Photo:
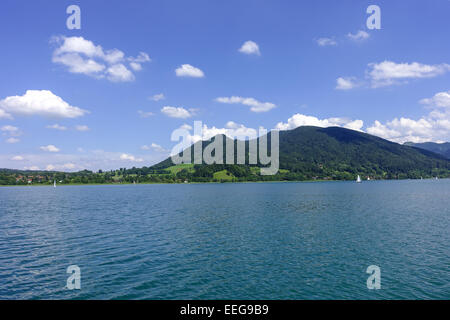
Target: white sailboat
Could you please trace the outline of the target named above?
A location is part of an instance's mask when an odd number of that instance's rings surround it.
[[[357,178],[356,182],[359,183],[361,183],[361,179],[359,174],[357,177]]]
[[[56,180],[54,180],[54,188],[56,188]]]

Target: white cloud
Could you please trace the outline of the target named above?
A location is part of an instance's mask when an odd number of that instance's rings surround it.
[[[50,125],[46,126],[46,128],[51,129],[60,130],[58,131],[63,131],[67,130],[67,127],[59,125],[60,124],[53,124],[55,125]]]
[[[66,169],[72,170],[76,168],[76,165],[72,163],[67,163],[63,165],[63,168]]]
[[[26,166],[25,165],[24,170],[28,170],[35,171],[40,170],[39,167],[35,166],[29,166],[31,167]]]
[[[204,75],[203,71],[189,64],[184,64],[175,70],[175,72],[178,77],[193,77],[200,78],[204,77]]]
[[[280,122],[274,127],[279,130],[289,130],[294,129],[300,126],[313,126],[324,127],[337,126],[347,128],[353,130],[362,131],[363,124],[363,120],[351,120],[351,119],[335,117],[335,118],[320,119],[316,117],[297,113],[290,117],[286,123]]]
[[[165,99],[165,95],[162,93],[158,94],[156,94],[148,98],[151,100],[156,101],[164,100]]]
[[[18,135],[19,131],[20,132],[18,127],[13,126],[9,125],[6,125],[2,127],[1,126],[0,130],[9,134],[14,135]]]
[[[115,82],[125,82],[134,81],[135,77],[133,73],[129,70],[122,64],[117,64],[110,66],[107,70],[107,77],[110,81]]]
[[[82,37],[54,37],[52,40],[55,42],[60,43],[62,42],[61,46],[55,50],[55,54],[57,55],[65,53],[80,53],[85,55],[89,57],[104,57],[104,53],[102,47],[98,45],[97,46],[91,41],[87,40]]]
[[[145,161],[141,158],[137,158],[134,156],[130,154],[129,154],[124,153],[120,155],[120,160],[124,160],[134,162],[142,162]]]
[[[104,60],[111,64],[113,64],[123,61],[125,54],[121,51],[117,49],[114,49],[110,50],[103,56]]]
[[[450,109],[450,90],[446,92],[440,92],[436,94],[431,98],[421,99],[420,103],[431,106],[442,107],[449,107]]]
[[[250,54],[261,55],[260,50],[258,44],[253,41],[246,41],[241,47],[239,50],[239,52],[246,54]]]
[[[146,118],[154,115],[154,113],[152,112],[147,112],[140,110],[138,110],[138,114],[139,114],[141,118]]]
[[[78,125],[74,128],[78,131],[85,132],[90,130],[90,128],[86,125]]]
[[[61,150],[53,145],[48,145],[46,146],[42,146],[39,148],[43,151],[50,152],[58,152]]]
[[[58,63],[68,67],[68,71],[72,73],[83,74],[101,79],[106,78],[113,82],[126,82],[135,80],[134,74],[122,63],[128,61],[131,67],[134,71],[142,71],[142,64],[151,60],[149,56],[144,52],[140,52],[137,57],[130,57],[126,58],[124,53],[121,50],[115,49],[104,51],[100,45],[95,45],[93,42],[82,37],[54,37],[52,40],[60,46],[54,50],[52,60],[54,63]]]
[[[9,114],[2,109],[0,109],[0,119],[12,119],[12,115],[10,114]]]
[[[0,108],[12,114],[23,115],[37,115],[50,117],[69,118],[76,118],[84,115],[88,111],[70,105],[61,98],[48,90],[27,90],[25,94],[21,96],[10,96],[0,101]]]
[[[359,30],[358,32],[354,34],[350,33],[347,34],[347,37],[352,40],[355,41],[362,41],[367,39],[371,36],[368,33],[362,30]]]
[[[12,144],[20,142],[20,139],[12,137],[9,138],[5,141],[10,144]]]
[[[151,61],[151,60],[148,54],[144,52],[140,52],[138,56],[136,58],[132,57],[128,58],[128,59],[130,62],[130,66],[134,71],[138,71],[142,70],[142,63]]]
[[[450,65],[446,64],[430,65],[422,64],[417,62],[409,63],[397,63],[390,61],[384,61],[380,63],[373,63],[369,64],[370,70],[367,71],[367,76],[371,79],[373,88],[400,83],[410,79],[425,78],[429,78],[444,74],[450,70]]]
[[[433,141],[437,138],[436,133],[438,124],[435,119],[428,117],[424,117],[417,120],[402,117],[400,118],[395,118],[391,121],[388,121],[385,125],[378,121],[375,121],[371,127],[367,128],[367,132],[369,133],[395,142],[402,143],[409,141],[414,142],[422,142]],[[446,125],[450,124],[448,120]],[[447,128],[447,134],[450,132]]]
[[[143,150],[148,150],[152,149],[157,152],[163,152],[167,153],[168,151],[160,145],[152,142],[150,146],[146,145],[144,145],[140,148]]]
[[[142,63],[151,61],[151,60],[148,54],[144,52],[140,52],[138,56],[136,57],[129,57],[128,59],[131,61],[139,63]]]
[[[332,38],[328,38],[324,37],[316,40],[316,41],[319,46],[335,46],[337,45],[337,41]]]
[[[182,107],[176,107],[168,106],[164,106],[161,110],[162,113],[169,117],[176,118],[180,118],[184,119],[187,118],[192,117],[194,113],[193,114],[194,109],[190,109],[188,110]]]
[[[81,152],[76,151],[72,154],[58,153],[46,153],[24,154],[20,154],[25,159],[22,161],[15,161],[11,159],[18,154],[0,154],[0,162],[4,167],[18,169],[24,169],[25,167],[30,170],[39,170],[39,168],[46,168],[49,164],[53,166],[54,170],[63,171],[77,171],[87,169],[95,172],[100,169],[105,170],[117,169],[123,167],[131,167],[137,164],[142,165],[144,162],[149,165],[157,163],[163,160],[167,157],[167,153],[157,152],[149,152],[142,155],[134,155],[134,161],[121,158],[122,152],[109,152],[101,150],[85,150]],[[143,162],[138,162],[135,160],[143,160]]]
[[[16,138],[22,135],[22,133],[19,129],[19,128],[14,126],[8,125],[6,125],[2,127],[1,126],[0,131],[1,131],[4,133],[2,134],[10,137],[7,140],[6,138],[6,143],[12,144],[20,142],[20,139]]]
[[[192,130],[192,126],[191,126],[187,124],[183,124],[181,127],[180,125],[180,129],[188,130]]]
[[[23,161],[24,159],[24,157],[20,156],[15,156],[11,158],[11,160],[16,161]]]
[[[268,102],[260,102],[257,100],[253,98],[246,98],[237,96],[234,96],[230,97],[219,97],[214,100],[221,103],[230,104],[241,104],[252,107],[249,109],[253,112],[266,112],[276,107],[276,105],[272,103]]]
[[[91,59],[86,59],[82,57],[76,53],[67,53],[62,55],[54,56],[52,60],[55,63],[59,63],[64,65],[68,67],[69,72],[74,73],[84,74],[92,76],[97,76],[100,78],[104,76],[100,73],[107,67],[105,65],[97,62]]]
[[[134,62],[130,62],[130,67],[135,71],[141,71],[142,69],[142,68],[141,64]]]
[[[433,106],[440,109],[433,110],[426,115],[416,120],[404,117],[396,118],[383,124],[379,121],[375,121],[371,127],[367,128],[367,132],[395,142],[402,143],[409,141],[418,143],[431,141],[436,142],[449,141],[450,137],[450,100],[448,100],[448,92],[441,92],[436,94],[431,98],[423,99],[418,101],[429,106]]]
[[[359,84],[357,80],[353,77],[349,77],[343,78],[345,77],[338,77],[336,81],[336,89],[341,90],[349,90],[359,86]]]
[[[77,167],[78,166],[73,163],[66,163],[62,164],[58,164],[54,165],[52,164],[48,164],[45,168],[46,171],[74,171]],[[38,170],[37,168],[36,170]]]
[[[255,129],[246,127],[245,125],[236,123],[232,121],[228,121],[224,128],[218,128],[214,126],[210,127],[203,123],[201,135],[192,134],[188,133],[184,140],[185,144],[176,146],[179,147],[171,150],[171,155],[176,154],[180,152],[185,148],[198,141],[211,139],[213,137],[220,134],[225,135],[229,138],[234,139],[244,140],[249,139],[253,139],[258,137],[258,131]],[[193,129],[189,124],[184,124],[178,129],[183,129],[189,131]]]

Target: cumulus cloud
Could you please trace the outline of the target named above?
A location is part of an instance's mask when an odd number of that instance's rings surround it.
[[[391,85],[404,84],[413,79],[430,78],[444,74],[450,71],[450,65],[445,63],[433,65],[429,65],[416,62],[408,63],[398,63],[386,60],[379,63],[369,63],[365,73],[367,80],[363,82],[359,81],[354,77],[338,77],[336,90],[337,89],[347,90],[360,85],[370,85],[371,88],[377,88]]]
[[[242,104],[250,107],[250,110],[257,113],[262,112],[266,112],[276,107],[276,105],[270,102],[261,102],[253,98],[246,98],[237,96],[234,96],[230,97],[219,97],[214,100],[220,103],[231,104]]]
[[[164,106],[161,110],[162,113],[169,117],[176,118],[181,118],[183,119],[191,117],[194,115],[195,109],[190,109],[188,110],[182,107],[181,107]]]
[[[446,92],[440,92],[436,94],[431,98],[426,98],[421,100],[420,103],[430,106],[449,108],[450,108],[450,90]]]
[[[166,153],[169,151],[167,150],[160,145],[155,143],[151,143],[151,145],[145,145],[141,146],[141,149],[144,150],[153,150],[157,152]]]
[[[50,164],[55,170],[62,171],[77,171],[86,169],[92,171],[117,169],[123,167],[130,167],[140,165],[144,163],[151,165],[159,162],[163,160],[167,157],[167,153],[159,152],[151,152],[140,155],[133,154],[134,159],[128,160],[126,156],[121,158],[122,152],[110,152],[102,150],[85,150],[82,152],[77,152],[66,154],[61,152],[55,153],[48,152],[42,153],[19,154],[25,159],[21,161],[11,159],[18,154],[0,154],[0,162],[4,167],[18,169],[38,170],[46,167]],[[144,162],[135,161],[140,159]]]
[[[66,54],[54,56],[52,60],[55,63],[59,63],[64,65],[68,68],[69,72],[74,73],[84,74],[92,76],[98,76],[99,78],[103,77],[102,71],[107,67],[103,64],[97,62],[92,59],[86,59],[82,57],[76,53],[66,53]]]
[[[148,98],[153,101],[158,101],[163,100],[165,99],[165,95],[162,93],[158,94],[156,94]]]
[[[436,141],[440,140],[439,137],[448,137],[450,132],[449,127],[450,123],[449,119],[444,120],[433,118],[430,114],[428,116],[415,120],[409,118],[399,117],[401,118],[396,118],[383,124],[379,121],[375,121],[371,127],[367,128],[367,132],[369,133],[395,142],[402,143],[409,141],[418,143],[421,142]]]
[[[217,135],[224,135],[231,139],[237,139],[241,140],[254,139],[258,137],[258,131],[253,128],[249,128],[242,124],[237,123],[229,120],[223,128],[214,127],[216,126],[209,127],[205,124],[202,125],[201,135],[195,132],[194,131],[191,135],[190,131],[185,137],[184,144],[178,145],[173,149],[171,151],[171,155],[177,154],[182,151],[190,145],[203,140],[208,140]],[[184,124],[178,128],[189,131],[193,129],[189,124]]]
[[[46,128],[51,129],[60,130],[58,131],[63,131],[67,130],[67,127],[59,125],[60,124],[53,124],[55,125],[50,125],[46,126]]]
[[[12,135],[18,136],[20,131],[18,127],[13,126],[9,125],[5,125],[0,128],[1,131],[9,134]]]
[[[332,38],[328,38],[324,37],[316,40],[316,43],[320,46],[335,46],[337,45],[337,41]]]
[[[107,70],[107,77],[110,81],[115,82],[126,82],[133,81],[135,78],[134,74],[122,64],[117,64],[110,66]]]
[[[134,162],[142,162],[145,161],[141,158],[137,158],[134,156],[130,154],[129,154],[124,153],[120,155],[120,160],[124,160]]]
[[[60,150],[60,149],[53,145],[48,145],[46,146],[42,146],[39,148],[43,151],[50,152],[59,152]]]
[[[313,126],[324,127],[337,126],[347,128],[353,130],[362,131],[363,124],[363,120],[351,120],[351,119],[335,117],[335,118],[320,119],[316,117],[298,113],[290,117],[286,123],[280,122],[274,127],[279,130],[289,130],[294,129],[300,126]]]
[[[368,33],[362,30],[360,30],[354,34],[350,33],[347,34],[347,37],[352,40],[355,41],[362,41],[367,39],[371,36]]]
[[[10,96],[0,101],[0,108],[9,113],[17,115],[27,115],[25,116],[37,115],[50,117],[67,118],[74,118],[82,116],[88,112],[75,106],[71,106],[60,97],[47,90],[27,90],[25,94],[21,96]]]
[[[135,57],[129,57],[128,59],[130,62],[130,66],[134,71],[138,71],[142,70],[142,63],[148,62],[151,61],[151,60],[148,54],[144,52],[140,52],[138,56],[134,58]]]
[[[16,161],[23,161],[24,159],[24,157],[20,156],[13,156],[11,159],[11,160]]]
[[[138,114],[139,114],[141,118],[147,118],[154,115],[154,113],[152,112],[147,112],[140,110],[138,110]]]
[[[45,169],[47,171],[74,171],[77,167],[78,166],[72,163],[66,163],[64,164],[55,165],[51,164],[48,164]]]
[[[422,99],[418,102],[438,108],[433,110],[426,115],[416,120],[404,117],[395,118],[389,121],[384,124],[379,121],[375,121],[371,127],[367,128],[367,132],[395,142],[402,143],[409,141],[418,143],[431,141],[438,142],[448,141],[450,137],[450,100],[448,100],[448,92],[441,92],[436,94],[431,98]]]
[[[357,80],[353,77],[338,77],[336,81],[336,89],[339,90],[349,90],[359,86],[359,84]]]
[[[206,140],[210,139],[215,136],[220,134],[225,135],[230,138],[233,139],[237,138],[243,140],[247,138],[256,138],[258,134],[257,130],[253,128],[249,128],[242,124],[237,123],[229,120],[223,128],[218,128],[214,126],[210,127],[203,123],[202,132],[202,137],[193,135],[191,138],[194,143],[201,140]]]
[[[0,119],[10,119],[10,120],[12,119],[12,115],[7,113],[7,112],[2,109],[0,109]]]
[[[20,142],[20,139],[16,138],[22,135],[22,133],[18,127],[13,126],[9,125],[6,125],[2,127],[1,126],[0,130],[4,136],[8,136],[10,137],[5,140],[6,142],[7,143],[12,144]]]
[[[90,130],[90,128],[86,125],[79,125],[75,126],[75,129],[78,131],[85,132]]]
[[[257,55],[261,55],[260,50],[258,44],[253,41],[249,41],[251,40],[244,42],[244,43],[239,50],[239,52],[250,55],[252,54]]]
[[[99,45],[95,45],[93,42],[82,37],[55,37],[51,40],[60,46],[53,51],[52,62],[61,64],[67,67],[69,72],[73,73],[82,74],[98,78],[105,78],[113,82],[127,82],[135,80],[134,74],[124,65],[127,61],[134,72],[142,70],[142,63],[152,61],[146,52],[140,52],[137,57],[130,57],[126,58],[124,52],[117,49],[105,50]]]
[[[37,166],[26,166],[25,165],[24,170],[27,170],[36,171],[41,169]]]
[[[390,61],[384,61],[380,63],[373,63],[369,64],[369,69],[366,73],[371,80],[374,88],[405,82],[410,79],[429,78],[438,76],[450,71],[450,65],[448,64],[427,65],[416,62],[410,63],[397,63]]]
[[[181,77],[191,77],[200,78],[204,77],[204,72],[198,68],[195,67],[189,64],[184,64],[175,70],[176,76]]]
[[[20,139],[13,137],[11,137],[7,139],[6,142],[10,144],[14,144],[20,142]]]

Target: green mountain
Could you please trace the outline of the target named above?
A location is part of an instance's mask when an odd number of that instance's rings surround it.
[[[413,178],[428,177],[437,175],[449,176],[450,168],[450,161],[441,155],[425,150],[399,144],[364,133],[339,127],[332,127],[324,128],[309,126],[303,126],[292,130],[280,132],[280,172],[274,177],[257,177],[262,180],[346,179],[353,179],[358,174],[375,178]],[[184,168],[178,173],[183,178],[207,177],[213,179],[214,173],[226,170],[234,178],[249,177],[256,172],[252,166],[214,165],[196,165],[188,169]],[[152,167],[160,170],[174,167],[170,158]],[[243,172],[237,175],[232,172],[238,170],[234,167],[241,167]],[[203,149],[211,142],[203,141]]]
[[[41,171],[27,171],[0,169],[0,185],[52,184],[55,179],[59,184],[118,183],[178,183],[182,182],[272,181],[331,180],[354,180],[358,174],[364,179],[368,176],[372,179],[401,179],[410,178],[417,179],[438,176],[444,178],[450,178],[450,160],[439,154],[419,148],[395,143],[368,134],[339,127],[322,128],[309,126],[303,126],[292,130],[279,132],[279,172],[274,175],[261,175],[259,165],[248,165],[248,151],[250,142],[245,140],[246,160],[244,165],[212,164],[193,164],[194,146],[191,146],[191,163],[175,165],[170,158],[150,167],[121,169],[95,173],[87,170],[72,173]],[[224,154],[227,142],[234,146],[236,164],[237,142],[223,136]],[[216,136],[212,140],[195,143],[203,150],[220,136]],[[269,151],[271,143],[270,134],[268,139]],[[261,143],[259,138],[256,143]]]
[[[443,155],[445,157],[450,160],[450,142],[440,143],[429,142],[421,143],[405,142],[404,145],[406,145],[426,150]]]

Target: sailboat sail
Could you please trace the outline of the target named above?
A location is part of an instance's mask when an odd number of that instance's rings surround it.
[[[361,182],[360,174],[359,176],[358,174],[356,182],[359,183]]]

